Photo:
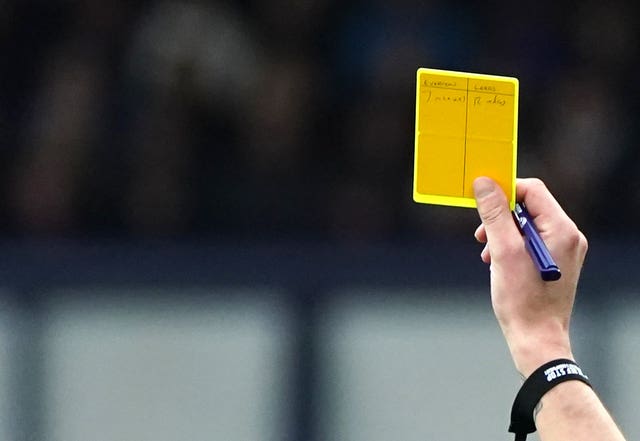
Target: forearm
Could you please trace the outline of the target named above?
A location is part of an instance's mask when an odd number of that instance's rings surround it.
[[[594,391],[584,383],[577,381],[569,381],[557,385],[543,396],[536,410],[536,426],[542,441],[564,441],[568,440],[583,441],[624,441],[624,437]]]
[[[540,383],[534,376],[536,371],[550,362],[573,360],[569,336],[569,325],[579,277],[588,246],[587,240],[553,197],[541,180],[529,179],[517,181],[517,200],[525,203],[543,239],[562,271],[562,279],[551,282],[543,281],[528,253],[519,230],[515,224],[505,195],[495,181],[481,176],[474,181],[474,191],[482,224],[474,234],[477,240],[487,244],[481,254],[482,261],[490,265],[492,305],[518,371],[536,388]],[[550,390],[542,383],[541,397],[524,394],[524,409],[521,401],[516,409],[516,419],[512,419],[513,431],[520,439],[533,428],[530,410],[538,403],[535,425],[542,441],[624,441],[624,438],[594,391],[576,377],[554,384]]]

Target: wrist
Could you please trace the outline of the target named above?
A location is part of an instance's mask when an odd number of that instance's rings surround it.
[[[509,345],[511,355],[517,370],[524,378],[528,378],[537,368],[550,361],[556,359],[566,359],[575,360],[570,345],[568,337],[556,336],[559,338],[542,338],[529,336]]]
[[[555,350],[549,350],[523,355],[522,353],[517,359],[514,355],[514,362],[519,373],[526,379],[539,367],[552,360],[559,359],[567,359],[575,361],[575,359],[571,351],[566,349],[558,348]]]
[[[571,380],[578,380],[586,385],[591,386],[588,378],[576,363],[568,359],[554,359],[538,367],[525,381],[516,396],[512,407],[509,431],[516,434],[515,441],[526,441],[527,434],[535,432],[537,428],[536,420],[537,414],[543,407],[543,398],[555,388],[566,382],[574,382]],[[565,410],[565,414],[571,414],[570,410]]]
[[[540,400],[545,403],[540,409],[546,409],[545,412],[540,411],[539,418],[551,417],[555,415],[562,415],[569,416],[574,418],[579,416],[583,413],[588,412],[593,404],[589,402],[588,397],[594,395],[593,390],[585,383],[578,381],[567,381],[555,387],[546,393]]]

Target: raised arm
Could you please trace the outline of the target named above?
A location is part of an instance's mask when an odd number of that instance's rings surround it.
[[[569,325],[579,276],[587,249],[587,240],[539,179],[519,179],[517,183],[517,200],[525,203],[542,237],[562,272],[561,280],[551,282],[543,282],[524,245],[523,239],[509,209],[506,197],[500,187],[489,178],[478,178],[474,183],[474,190],[482,223],[475,232],[476,239],[486,244],[481,256],[482,260],[490,265],[491,297],[494,312],[504,335],[516,368],[526,379],[540,366],[555,359],[573,359],[569,336]],[[595,393],[588,385],[579,381],[567,381],[554,387],[542,397],[535,410],[535,424],[542,441],[612,441],[625,439]]]

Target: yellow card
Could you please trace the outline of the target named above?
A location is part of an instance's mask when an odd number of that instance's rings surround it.
[[[513,210],[515,203],[515,192],[517,149],[518,82],[517,78],[421,68],[417,72],[415,148],[413,197],[416,202],[467,207],[476,207],[472,185],[475,178],[481,176],[491,177],[503,188]]]

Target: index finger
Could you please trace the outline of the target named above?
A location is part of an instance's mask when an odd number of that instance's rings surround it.
[[[542,180],[535,178],[518,178],[516,184],[516,197],[517,201],[525,203],[529,212],[532,216],[536,216],[542,214],[566,215],[563,209],[550,192]]]
[[[516,199],[520,202],[524,202],[530,214],[536,222],[537,227],[543,230],[546,223],[552,220],[570,219],[560,205],[549,191],[544,182],[536,178],[518,178],[516,184]]]

